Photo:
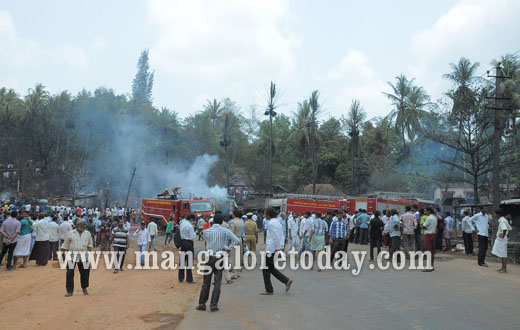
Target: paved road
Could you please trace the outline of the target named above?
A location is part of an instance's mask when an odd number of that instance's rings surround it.
[[[369,270],[366,263],[359,276],[353,276],[350,271],[333,270],[322,272],[299,270],[295,271],[285,270],[285,274],[295,281],[289,293],[285,295],[283,284],[274,279],[275,296],[259,296],[263,286],[261,270],[244,271],[241,277],[231,285],[223,284],[219,307],[220,311],[216,313],[196,311],[194,301],[179,329],[298,329],[462,329],[516,329],[520,323],[520,267],[511,265],[509,274],[496,274],[497,263],[490,262],[490,268],[477,267],[476,260],[461,259],[445,256],[436,261],[436,272],[426,274],[416,270],[394,271]],[[364,249],[353,244],[353,249]]]

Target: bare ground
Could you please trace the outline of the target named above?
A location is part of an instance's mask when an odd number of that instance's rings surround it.
[[[182,319],[188,307],[192,307],[194,299],[198,293],[200,285],[179,284],[177,280],[177,270],[128,270],[115,274],[104,266],[90,272],[89,296],[84,296],[81,291],[79,271],[75,271],[75,291],[72,297],[65,297],[65,270],[60,269],[57,261],[52,261],[45,267],[37,267],[32,260],[26,268],[7,272],[3,266],[0,270],[0,308],[2,312],[1,329],[157,329],[174,329]],[[135,248],[130,248],[124,264],[135,263]],[[195,280],[200,284],[200,279],[194,272]]]

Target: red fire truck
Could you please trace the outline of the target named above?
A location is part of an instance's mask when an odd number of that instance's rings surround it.
[[[150,222],[152,219],[156,220],[159,227],[166,226],[170,218],[173,218],[175,223],[177,223],[181,217],[185,217],[191,213],[204,216],[209,216],[213,214],[213,208],[209,199],[197,198],[189,199],[151,198],[142,200],[142,217],[144,222]]]
[[[290,213],[293,212],[297,212],[299,215],[308,211],[313,212],[321,212],[322,214],[328,211],[341,210],[339,209],[347,210],[347,199],[335,200],[315,200],[307,199],[285,198],[280,198],[278,199],[268,199],[266,204],[266,208],[271,207],[282,212]]]
[[[347,200],[347,209],[349,213],[353,213],[357,210],[362,209],[366,209],[368,213],[372,213],[375,209],[381,211],[386,209],[387,210],[396,209],[399,213],[403,213],[406,205],[412,205],[416,204],[419,208],[426,207],[433,207],[435,202],[426,200],[411,198],[396,200],[385,199],[377,198],[351,198]]]

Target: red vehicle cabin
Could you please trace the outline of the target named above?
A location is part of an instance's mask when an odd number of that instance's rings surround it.
[[[170,199],[156,199],[154,198],[150,199],[142,199],[142,215],[143,221],[147,223],[154,219],[160,228],[165,227],[167,224],[170,218],[173,218],[175,223],[177,223],[181,217],[185,217],[191,213],[204,216],[204,217],[212,215],[213,211],[211,203],[208,199],[199,198],[189,199],[180,199],[176,200]]]

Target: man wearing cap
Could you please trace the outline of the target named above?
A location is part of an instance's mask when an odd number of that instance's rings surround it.
[[[256,223],[252,219],[253,213],[250,212],[246,214],[247,219],[245,222],[245,243],[247,244],[248,250],[252,252],[252,253],[256,253],[256,244],[258,241],[258,228]]]

